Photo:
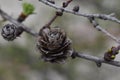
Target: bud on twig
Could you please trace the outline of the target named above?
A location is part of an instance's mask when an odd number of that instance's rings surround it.
[[[74,12],[78,12],[79,10],[79,6],[77,5],[78,6],[74,6],[73,10]]]
[[[28,16],[23,13],[21,13],[17,19],[18,22],[21,22],[25,21],[25,20]]]
[[[114,60],[116,56],[119,52],[120,46],[116,47],[113,47],[104,54],[104,60],[109,61],[110,61]]]
[[[55,1],[51,0],[46,0],[50,3],[55,4]]]
[[[58,16],[62,16],[63,15],[63,11],[58,10],[57,12],[56,10],[56,15]]]
[[[28,3],[23,3],[23,11],[19,16],[17,20],[19,22],[23,22],[29,15],[33,14],[33,13],[35,9],[35,8],[32,4]]]
[[[67,0],[69,1],[63,2],[63,8],[66,8],[72,0]]]

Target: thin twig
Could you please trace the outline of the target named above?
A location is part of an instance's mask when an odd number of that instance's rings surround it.
[[[24,25],[20,23],[16,20],[14,19],[2,10],[0,8],[0,15],[5,19],[11,22],[17,26],[17,27],[21,27],[25,30],[24,31],[32,35],[33,36],[37,37],[38,35],[39,34],[35,32],[31,29]]]
[[[106,30],[101,27],[94,18],[95,17],[91,17],[89,18],[88,18],[93,25],[97,30],[102,32],[106,35],[108,36],[119,44],[120,44],[120,40],[116,38],[116,37],[111,34]]]
[[[76,57],[82,58],[87,60],[92,61],[96,63],[98,62],[103,63],[109,64],[115,66],[120,67],[120,62],[118,61],[105,61],[104,59],[96,57],[97,56],[93,56],[83,53],[76,52],[75,55],[76,53]]]
[[[71,13],[77,15],[85,17],[90,18],[90,17],[97,18],[105,20],[108,20],[119,23],[120,25],[120,20],[116,19],[118,18],[112,17],[116,14],[112,14],[114,13],[108,15],[104,14],[88,14],[82,13],[78,12],[80,13],[72,11],[64,9],[64,8],[59,7],[44,0],[38,0],[41,2],[45,4],[58,10],[63,10],[65,12]],[[102,26],[101,28],[98,24],[96,28],[99,30],[100,30],[108,36],[110,37],[115,41],[120,44],[120,41],[115,37],[108,32],[104,29],[102,29]],[[96,21],[93,21],[94,24],[96,24]]]
[[[53,18],[43,27],[47,27],[50,28],[50,26],[55,20],[58,16],[57,15],[53,16]]]
[[[63,8],[65,8],[74,0],[69,0],[64,2],[63,3]]]
[[[62,8],[61,10],[57,10],[55,15],[53,17],[44,27],[49,27],[50,29],[50,25],[56,20],[58,16],[62,16],[64,11]],[[72,3],[72,0],[69,0],[65,2],[64,1],[62,7],[65,8],[70,4],[71,1]],[[46,1],[50,3],[52,2]]]
[[[64,12],[69,13],[80,16],[87,17],[93,17],[98,18],[103,20],[107,20],[118,23],[120,24],[120,20],[115,17],[114,16],[110,14],[111,15],[103,14],[88,14],[80,12],[73,12],[75,11],[65,9],[57,6],[48,2],[49,1],[43,0],[38,0],[41,2],[45,4],[58,10],[64,10]]]

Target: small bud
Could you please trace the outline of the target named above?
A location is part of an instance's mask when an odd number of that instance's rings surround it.
[[[79,6],[74,6],[73,10],[74,12],[78,12],[79,10]]]
[[[68,5],[68,3],[64,2],[63,3],[63,8],[67,7]]]
[[[23,6],[23,14],[27,16],[28,16],[34,13],[35,8],[33,4],[27,3],[23,3],[22,8]]]
[[[23,3],[22,8],[23,6],[23,10],[19,16],[18,15],[17,21],[21,23],[21,22],[25,21],[26,18],[30,15],[34,13],[35,8],[32,4],[28,3]]]
[[[50,0],[46,0],[50,3],[55,4],[55,1]]]
[[[115,59],[117,54],[119,53],[119,46],[117,47],[113,47],[104,54],[104,60],[109,61],[111,61]]]
[[[73,1],[71,0],[67,0],[69,1],[63,2],[63,8],[66,8],[69,4],[69,3]]]
[[[115,59],[116,55],[113,55],[109,53],[105,53],[104,56],[104,60],[109,61],[111,61]]]

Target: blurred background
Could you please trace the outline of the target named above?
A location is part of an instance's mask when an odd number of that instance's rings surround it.
[[[120,78],[119,73],[120,75],[120,68],[113,66],[105,64],[103,64],[101,68],[98,68],[94,62],[89,61],[79,58],[73,59],[73,61],[70,57],[66,62],[65,64],[55,64],[47,63],[41,60],[39,51],[36,48],[36,44],[35,46],[36,39],[30,35],[25,33],[24,32],[21,36],[12,42],[5,41],[0,34],[0,80],[97,80],[119,80]],[[64,13],[65,14],[61,17],[57,18],[57,19],[52,25],[52,27],[57,26],[65,30],[68,35],[72,41],[72,45],[75,50],[82,52],[92,55],[97,56],[102,58],[104,54],[104,52],[113,46],[117,46],[118,44],[102,33],[98,31],[92,26],[87,19],[87,18],[76,16],[72,14]],[[35,31],[38,32],[41,27],[51,19],[51,18],[55,13],[55,9],[51,8],[50,7],[43,4],[37,0],[26,0],[22,1],[16,0],[0,0],[0,8],[10,15],[14,18],[16,19],[21,12],[22,10],[22,4],[23,2],[27,2],[31,3],[35,6],[36,10],[35,11],[36,14],[29,16],[23,23],[31,28]],[[80,12],[85,13],[102,13],[106,14],[115,13],[117,18],[120,18],[120,10],[119,6],[120,4],[120,0],[73,0],[73,2],[66,8],[72,10],[73,6],[78,5],[80,6]],[[99,24],[104,28],[114,35],[119,38],[120,34],[119,35],[120,29],[120,25],[116,23],[110,22],[111,21],[98,20]],[[62,2],[67,0],[53,0],[55,1],[57,6],[61,6]],[[10,22],[3,22],[1,16],[0,19],[0,29],[1,31],[3,25]],[[114,59],[120,61],[120,55],[118,55],[116,59]]]

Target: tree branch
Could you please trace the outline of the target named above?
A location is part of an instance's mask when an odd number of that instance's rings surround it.
[[[33,36],[37,37],[38,35],[39,34],[35,32],[31,29],[21,23],[14,19],[2,10],[0,8],[0,15],[5,19],[16,25],[17,27],[21,27],[25,30],[24,31],[32,35]]]
[[[99,64],[104,63],[109,64],[115,66],[120,67],[120,62],[118,61],[106,61],[103,59],[93,56],[89,55],[84,53],[85,54],[77,52],[76,52],[72,53],[75,54],[75,57],[81,58],[91,61],[95,62],[97,64],[101,63]],[[11,17],[2,10],[0,8],[0,15],[5,19],[16,25],[17,27],[21,27],[25,30],[24,31],[32,35],[33,36],[37,37],[38,35],[39,34],[35,32],[26,26],[20,23],[16,20]],[[102,31],[107,35],[111,37],[109,33],[106,33],[106,31],[100,28],[99,24],[98,26],[95,20],[92,20],[93,25],[95,26],[96,24],[97,29],[98,29]],[[53,7],[55,6],[45,1],[41,0],[40,1],[48,5],[52,5]],[[87,14],[87,15],[89,15],[89,16],[84,16],[86,15],[86,14],[85,14],[82,16],[89,17],[91,18],[91,14]],[[113,39],[117,41],[119,43],[117,39],[113,37]],[[60,9],[61,11],[61,8],[56,8],[56,5],[55,7],[56,9]],[[111,16],[108,20],[110,19],[112,22],[111,18]],[[94,17],[96,16],[93,14],[94,16],[92,16],[93,18]],[[74,12],[73,12],[73,13],[77,14]],[[66,10],[65,12],[67,12]]]
[[[116,17],[115,18],[113,13],[108,15],[104,14],[88,14],[79,12],[75,12],[71,10],[68,10],[62,7],[59,7],[55,5],[48,2],[49,1],[42,0],[38,0],[43,3],[44,3],[44,4],[54,8],[58,10],[63,10],[65,12],[80,16],[82,16],[88,18],[92,24],[93,24],[96,29],[102,32],[111,38],[115,41],[120,44],[119,38],[118,40],[115,36],[114,36],[104,29],[96,22],[94,18],[102,19],[103,20],[107,20],[118,23],[120,24],[120,19],[119,21]],[[120,62],[118,61],[105,61],[102,57],[102,59],[97,57],[86,54],[81,53],[77,52],[73,52],[73,57],[72,55],[73,58],[76,57],[82,58],[88,60],[92,61],[96,63],[99,68],[103,62],[104,63],[119,67],[120,67]]]
[[[119,44],[120,44],[120,40],[116,38],[116,37],[111,34],[106,30],[101,27],[94,18],[95,17],[91,17],[89,18],[88,18],[93,25],[94,27],[95,28],[99,31],[103,32],[103,33],[112,39]]]
[[[118,61],[106,61],[102,58],[97,58],[99,57],[89,55],[84,53],[75,52],[76,56],[76,57],[85,59],[91,61],[95,62],[96,64],[99,63],[97,64],[102,63],[104,63],[115,66],[120,67],[120,62]]]
[[[38,0],[41,2],[45,4],[58,10],[64,10],[64,12],[69,13],[80,16],[86,17],[89,18],[87,17],[92,17],[104,20],[107,20],[118,23],[120,24],[120,20],[113,16],[115,15],[113,13],[108,15],[104,14],[89,14],[78,12],[73,12],[75,11],[65,9],[57,6],[48,2],[49,1],[43,0]]]

